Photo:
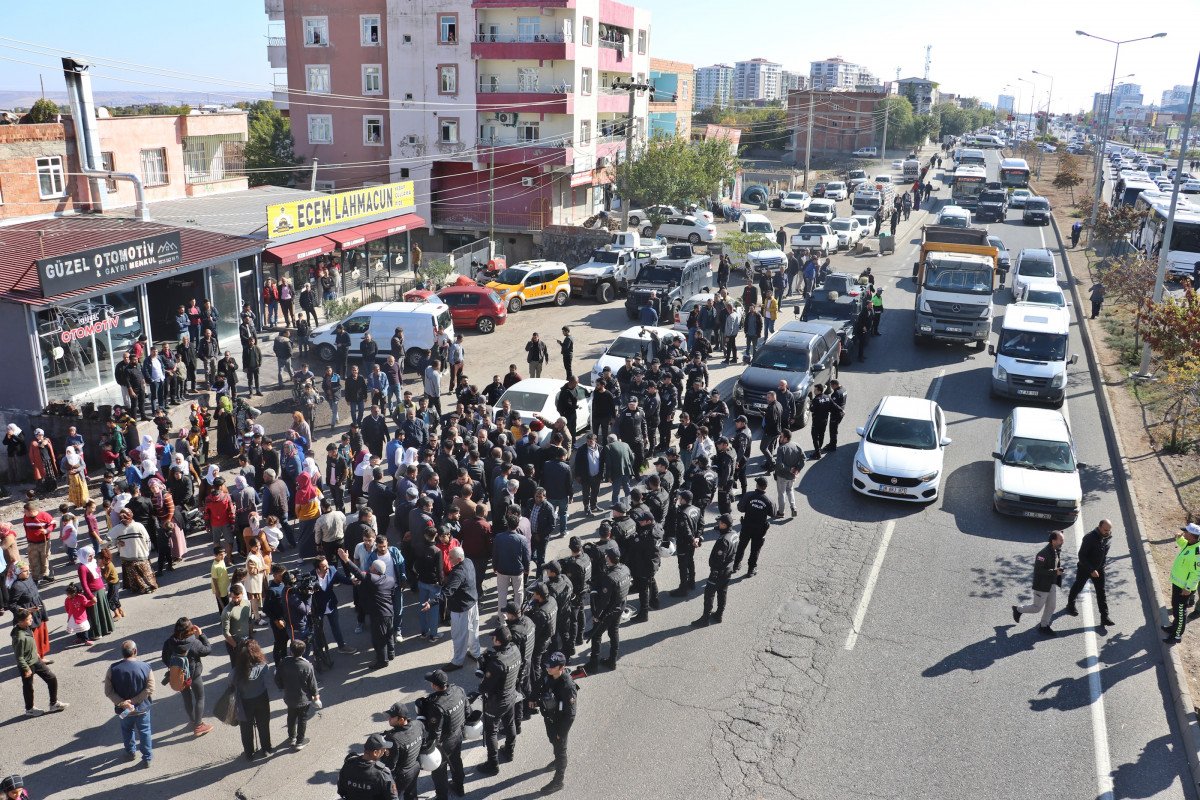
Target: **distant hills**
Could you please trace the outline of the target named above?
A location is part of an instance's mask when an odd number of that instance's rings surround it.
[[[112,91],[94,90],[96,104],[104,106],[123,106],[159,103],[171,105],[232,104],[239,101],[250,101],[271,98],[270,92],[219,92],[209,93],[198,91],[163,92],[143,91]],[[0,90],[0,109],[28,108],[42,96],[40,91],[36,90]],[[66,92],[60,91],[46,92],[46,98],[54,102],[65,105],[68,101]]]

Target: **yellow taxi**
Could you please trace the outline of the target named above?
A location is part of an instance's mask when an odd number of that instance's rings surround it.
[[[552,302],[559,307],[565,305],[570,295],[569,271],[563,262],[536,260],[522,262],[502,270],[487,286],[501,296],[510,313],[515,313],[526,305]]]

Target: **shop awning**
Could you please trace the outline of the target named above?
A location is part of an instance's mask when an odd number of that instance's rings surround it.
[[[331,253],[336,247],[335,242],[324,236],[315,236],[306,239],[269,248],[264,251],[265,257],[282,265],[287,266],[306,259]]]
[[[326,234],[327,238],[333,240],[343,250],[361,246],[366,243],[426,225],[426,221],[417,214],[406,214],[398,217],[365,224]]]

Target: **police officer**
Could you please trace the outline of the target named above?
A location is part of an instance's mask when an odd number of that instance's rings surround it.
[[[825,447],[825,452],[832,452],[837,449],[838,431],[840,424],[844,417],[847,400],[847,394],[838,380],[829,380],[830,391],[829,396],[833,406],[830,412],[829,423],[829,444]]]
[[[596,587],[593,591],[593,620],[590,656],[586,666],[588,672],[597,672],[600,665],[599,655],[602,636],[607,632],[609,639],[609,658],[601,663],[615,670],[619,655],[619,627],[624,607],[632,582],[632,577],[628,567],[620,562],[620,553],[609,548],[605,553],[606,565],[603,573],[596,577]]]
[[[632,518],[628,516],[631,509],[630,503],[623,497],[612,505],[611,535],[618,548],[621,561],[629,567],[634,550],[634,540],[636,536],[636,526]]]
[[[758,557],[768,531],[771,519],[777,511],[766,493],[767,479],[761,476],[755,479],[756,489],[742,496],[737,509],[742,513],[741,524],[741,535],[731,573],[737,574],[748,543],[750,547],[747,577],[753,577],[756,573]]]
[[[686,597],[695,586],[695,577],[694,554],[701,544],[702,524],[700,511],[692,504],[693,494],[688,489],[678,493],[676,507],[671,517],[672,523],[668,538],[675,543],[677,563],[680,580],[680,586],[669,593],[674,597]]]
[[[339,773],[338,784],[339,797],[345,800],[394,800],[398,799],[397,788],[392,774],[382,760],[389,751],[385,738],[378,734],[372,734],[367,738],[363,755],[352,753],[347,756]]]
[[[479,692],[483,699],[483,719],[487,761],[479,767],[479,771],[487,775],[499,774],[499,762],[510,762],[513,758],[517,733],[514,718],[515,705],[518,699],[517,688],[522,664],[521,654],[513,644],[511,634],[507,626],[502,624],[496,628],[492,636],[493,650],[483,653],[477,673],[481,678]],[[506,739],[503,748],[498,748],[499,735],[502,731]]]
[[[670,507],[670,494],[662,488],[661,480],[657,472],[647,475],[644,482],[646,487],[643,493],[643,504],[651,513],[658,524],[665,524]]]
[[[534,623],[525,616],[520,607],[509,602],[502,611],[512,640],[512,646],[520,656],[520,664],[517,685],[519,695],[515,703],[514,714],[514,725],[517,733],[521,733],[521,723],[529,718],[530,710],[522,698],[532,697],[533,648],[535,644],[536,634]]]
[[[700,514],[701,531],[703,529],[705,513],[717,492],[719,482],[717,473],[710,468],[708,458],[704,456],[698,456],[693,461],[689,475],[687,485],[693,496],[694,503]]]
[[[735,476],[740,484],[741,491],[744,495],[747,490],[747,480],[746,471],[751,452],[752,436],[748,428],[748,420],[746,416],[740,414],[735,420],[735,429],[732,441],[732,448],[736,461]]]
[[[675,475],[669,468],[670,463],[666,457],[659,456],[654,463],[655,469],[655,473],[659,481],[660,488],[669,495],[673,493],[677,486],[677,480]]]
[[[737,469],[734,455],[731,450],[729,439],[722,436],[716,442],[717,452],[713,459],[713,468],[717,478],[718,513],[731,513],[731,496]]]
[[[571,604],[574,593],[574,586],[563,572],[561,563],[555,560],[546,563],[544,569],[546,577],[545,582],[554,599],[557,608],[555,625],[556,635],[551,650],[574,651],[574,632],[572,628],[574,619]]]
[[[604,574],[607,566],[606,553],[612,551],[620,562],[620,550],[618,545],[612,537],[613,528],[611,520],[605,520],[599,525],[597,542],[585,544],[583,548],[591,563],[591,575],[598,578]],[[595,614],[594,604],[592,610],[594,620]],[[589,593],[594,596],[594,590]]]
[[[579,537],[572,537],[569,541],[570,556],[560,560],[560,570],[572,584],[572,596],[570,601],[571,627],[572,637],[570,641],[563,639],[564,653],[569,653],[569,657],[574,655],[576,648],[583,645],[584,617],[584,603],[590,596],[590,588],[592,572],[592,561],[584,554],[582,543]]]
[[[640,409],[646,420],[646,437],[647,448],[645,452],[647,456],[658,450],[658,436],[661,419],[661,399],[658,392],[658,386],[657,382],[650,382],[645,388],[640,400]]]
[[[673,429],[675,414],[679,407],[680,399],[679,391],[670,373],[664,373],[663,377],[659,384],[659,392],[660,413],[658,422],[659,432],[658,446],[660,450],[670,446],[671,434]]]
[[[646,417],[638,406],[638,398],[634,395],[629,397],[625,407],[619,414],[616,421],[616,429],[618,438],[630,447],[634,456],[634,473],[640,475],[646,454],[645,445],[647,438],[647,428]]]
[[[424,679],[434,691],[422,700],[421,709],[427,728],[429,742],[438,748],[442,757],[441,765],[432,773],[436,800],[448,800],[449,783],[453,783],[454,791],[460,796],[464,794],[464,774],[461,754],[468,701],[464,689],[450,683],[447,674],[440,669],[425,674]]]
[[[693,626],[699,627],[721,622],[726,601],[727,589],[738,544],[738,534],[733,530],[731,517],[725,513],[717,518],[718,539],[710,552],[709,563],[710,572],[704,591],[704,608],[702,616],[693,622]],[[713,614],[714,596],[716,600],[716,610]]]
[[[533,690],[535,694],[540,691],[539,683],[543,660],[547,654],[557,649],[557,631],[558,609],[556,599],[544,582],[538,582],[533,585],[530,598],[527,602],[526,615],[534,625],[535,635],[533,653]]]
[[[811,433],[813,445],[813,453],[812,458],[816,459],[820,458],[830,417],[835,407],[833,402],[822,384],[815,384],[812,389],[812,394],[809,400],[809,410],[811,422]]]
[[[718,436],[723,429],[724,424],[730,413],[728,405],[721,397],[718,390],[713,389],[702,408],[703,424],[707,426],[710,431]]]
[[[663,530],[648,510],[642,509],[633,514],[633,520],[636,526],[636,534],[633,547],[633,554],[629,563],[634,582],[634,588],[639,592],[639,612],[632,618],[631,623],[647,622],[650,609],[658,610],[660,606],[656,574],[661,562],[659,550],[663,537]]]
[[[566,668],[567,658],[562,652],[554,652],[547,659],[540,704],[548,738],[552,746],[554,755],[553,765],[555,770],[553,780],[541,789],[544,795],[563,789],[567,765],[567,746],[569,733],[577,712],[577,688]]]
[[[392,773],[397,789],[397,794],[407,800],[417,800],[417,780],[419,773],[419,757],[426,733],[424,725],[418,718],[413,704],[396,702],[386,712],[391,728],[381,735],[390,743],[390,748],[382,760]]]

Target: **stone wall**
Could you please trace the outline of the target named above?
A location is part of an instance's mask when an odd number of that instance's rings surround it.
[[[576,226],[561,226],[555,225],[546,227],[535,239],[536,258],[563,262],[569,267],[575,267],[587,261],[593,251],[604,246],[610,242],[610,233],[602,229],[587,229]]]

